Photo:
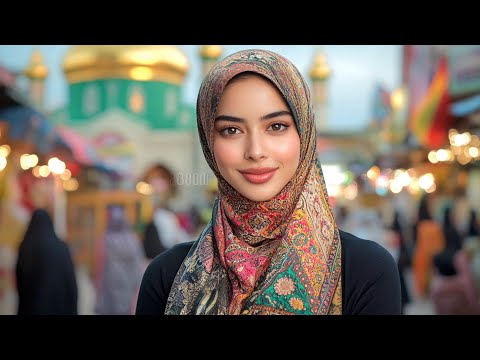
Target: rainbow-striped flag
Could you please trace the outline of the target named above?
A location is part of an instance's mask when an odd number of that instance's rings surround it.
[[[431,148],[440,148],[448,138],[448,127],[450,120],[449,107],[450,101],[448,91],[448,84],[449,82],[447,61],[445,57],[440,58],[438,68],[423,98],[418,105],[413,111],[412,115],[409,121],[409,127],[412,133],[421,144]]]

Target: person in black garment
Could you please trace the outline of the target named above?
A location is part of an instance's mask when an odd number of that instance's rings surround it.
[[[77,315],[78,291],[74,265],[68,245],[58,238],[54,230],[52,219],[45,209],[36,209],[32,214],[31,219],[19,248],[16,266],[16,282],[18,294],[18,315]]]
[[[401,296],[398,270],[395,261],[388,251],[376,243],[339,230],[329,204],[323,175],[316,151],[316,132],[309,86],[296,67],[287,59],[270,51],[253,49],[238,52],[225,58],[214,66],[203,81],[197,101],[197,124],[204,154],[209,165],[218,179],[219,193],[213,208],[211,221],[196,241],[177,245],[156,257],[149,265],[144,274],[136,307],[136,315],[185,314],[281,314],[382,314],[401,315]]]

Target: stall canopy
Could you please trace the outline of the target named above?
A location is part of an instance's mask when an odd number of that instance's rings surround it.
[[[477,95],[461,100],[454,103],[453,104],[451,108],[451,112],[454,116],[461,117],[466,116],[472,113],[480,110],[480,95]]]
[[[116,173],[116,171],[98,158],[94,146],[85,138],[66,126],[58,125],[53,125],[44,115],[28,106],[16,105],[12,105],[4,108],[0,108],[0,122],[5,122],[8,127],[8,135],[9,139],[19,143],[32,144],[37,154],[46,155],[61,150],[65,150],[70,153],[74,161],[83,166],[93,167],[106,172]]]
[[[40,113],[28,107],[19,105],[15,106],[16,105],[0,109],[0,121],[8,124],[8,137],[12,140],[16,142],[28,143],[33,144],[36,150],[40,154],[45,154],[51,152],[55,145],[64,145],[55,132],[54,126]]]

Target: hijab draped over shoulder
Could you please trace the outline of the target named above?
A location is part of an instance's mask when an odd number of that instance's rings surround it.
[[[209,165],[218,179],[219,195],[214,205],[211,221],[189,251],[174,280],[166,306],[165,314],[340,314],[342,309],[341,276],[341,250],[339,234],[329,203],[322,171],[317,158],[315,124],[310,92],[308,85],[298,70],[290,61],[273,52],[261,50],[244,50],[229,56],[215,65],[204,80],[200,89],[197,104],[197,123],[203,151]],[[296,173],[278,195],[268,201],[254,202],[244,197],[228,184],[218,171],[213,152],[214,120],[218,103],[229,80],[242,72],[254,72],[271,81],[279,90],[285,99],[292,113],[300,139],[300,162]]]

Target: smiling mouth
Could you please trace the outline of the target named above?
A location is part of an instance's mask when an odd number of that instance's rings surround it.
[[[245,179],[251,183],[256,184],[261,184],[265,183],[271,179],[274,175],[277,169],[274,168],[270,169],[251,169],[243,171],[239,171]]]

